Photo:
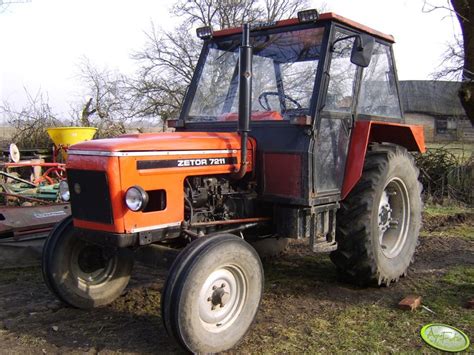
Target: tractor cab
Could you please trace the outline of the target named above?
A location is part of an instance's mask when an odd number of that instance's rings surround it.
[[[367,121],[401,123],[403,118],[392,48],[394,38],[332,13],[319,15],[313,10],[299,12],[298,18],[267,23],[254,24],[250,28],[251,64],[251,86],[248,104],[250,111],[250,134],[257,142],[257,161],[263,165],[258,171],[262,199],[273,201],[283,201],[288,204],[311,205],[338,201],[348,193],[355,181],[344,181],[350,138],[354,130],[366,129]],[[197,31],[204,43],[195,73],[187,94],[179,120],[169,123],[179,131],[235,131],[239,113],[239,49],[241,45],[242,30],[238,28],[213,32],[211,28],[202,28]],[[365,147],[356,153],[363,158]],[[374,135],[370,138],[376,141],[378,137]],[[409,131],[406,140],[410,140]]]
[[[323,112],[327,113],[380,116],[393,121],[400,121],[402,117],[392,51],[393,38],[331,13],[319,16],[301,17],[297,19],[268,23],[256,24],[251,27],[250,44],[253,50],[251,120],[255,122],[268,121],[285,121],[289,123],[304,123],[310,126],[320,123]],[[239,79],[238,73],[241,38],[240,30],[206,31],[199,29],[198,33],[205,41],[194,79],[190,87],[180,119],[181,123],[227,122],[237,120]]]

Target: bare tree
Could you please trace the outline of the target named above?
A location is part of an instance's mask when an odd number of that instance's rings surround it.
[[[27,101],[25,105],[18,109],[12,104],[8,102],[3,102],[0,106],[0,113],[7,118],[7,121],[14,129],[12,141],[18,144],[20,148],[26,149],[30,148],[47,147],[52,144],[45,130],[50,127],[60,126],[62,123],[53,112],[49,103],[48,96],[40,90],[34,95],[31,94],[25,89]]]
[[[88,98],[85,103],[81,103],[81,109],[75,112],[77,124],[84,126],[93,126],[99,128],[96,137],[112,137],[126,132],[126,124],[129,119],[134,116],[133,99],[132,101],[129,94],[130,90],[127,77],[119,73],[105,69],[100,69],[95,66],[85,57],[80,65],[80,70],[79,79],[86,85]]]
[[[450,0],[460,24],[463,36],[464,58],[463,82],[459,91],[459,97],[468,117],[474,126],[474,5],[471,0]]]
[[[125,132],[127,122],[133,118],[135,125],[138,118],[160,118],[164,127],[167,120],[178,116],[186,90],[191,81],[203,42],[196,38],[193,28],[210,25],[217,29],[238,26],[245,22],[254,22],[258,20],[271,21],[296,15],[297,10],[307,6],[307,0],[179,0],[171,10],[171,14],[184,20],[174,30],[165,32],[151,24],[151,28],[146,34],[146,42],[144,47],[133,55],[140,65],[136,76],[129,77],[107,70],[101,70],[95,67],[87,60],[82,60],[80,78],[88,86],[88,94],[93,98],[81,104],[81,109],[74,114],[79,117],[81,125],[94,125],[99,127],[98,136],[109,136]]]
[[[137,114],[142,116],[151,115],[158,115],[165,121],[172,117],[176,117],[179,111],[185,91],[191,80],[199,54],[199,49],[201,45],[194,36],[190,36],[187,27],[183,26],[178,27],[172,32],[167,32],[160,34],[152,23],[151,31],[147,35],[147,41],[145,46],[141,51],[134,54],[134,58],[140,62],[140,68],[137,78],[131,83],[133,91],[132,95],[138,107]]]
[[[30,0],[0,0],[0,13],[1,13],[7,10],[9,6],[13,4],[26,3],[32,1]]]
[[[149,114],[158,115],[165,121],[170,118],[176,118],[178,114],[187,88],[191,81],[199,55],[201,44],[191,29],[203,26],[211,26],[216,29],[240,26],[243,22],[272,21],[287,17],[295,16],[297,11],[307,7],[307,0],[187,0],[179,0],[171,11],[173,15],[184,19],[183,23],[172,31],[160,33],[152,23],[151,31],[147,33],[147,42],[143,49],[135,53],[134,58],[140,62],[141,68],[139,75],[133,84],[134,98],[140,108],[139,114]]]
[[[474,5],[471,0],[445,0],[445,5],[433,4],[426,0],[424,1],[424,12],[429,12],[441,9],[449,12],[454,13],[460,24],[463,39],[457,38],[454,44],[449,46],[445,54],[444,63],[448,64],[445,69],[445,73],[441,72],[445,78],[457,73],[460,68],[461,73],[462,83],[458,93],[462,105],[470,121],[474,126]]]
[[[255,21],[259,18],[263,20],[263,10],[258,0],[226,0],[222,1],[212,0],[197,0],[185,1],[181,0],[173,7],[172,12],[176,16],[185,18],[185,25],[194,26],[212,26],[215,28],[225,28],[237,26],[245,22],[251,22]]]
[[[438,67],[431,75],[434,80],[440,80],[445,79],[450,80],[454,80],[458,81],[462,79],[462,76],[464,64],[464,53],[462,37],[457,35],[452,42],[447,44],[446,48],[441,57],[441,61]]]

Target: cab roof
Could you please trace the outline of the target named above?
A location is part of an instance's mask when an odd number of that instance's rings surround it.
[[[334,13],[329,12],[327,13],[320,14],[317,23],[329,21],[333,21],[347,26],[374,36],[394,44],[394,37],[391,35],[385,34],[354,21]],[[277,21],[269,26],[268,24],[265,25],[265,29],[282,27],[296,25],[300,23],[297,17],[289,19]],[[231,35],[239,33],[242,31],[241,27],[236,27],[234,28],[224,29],[213,32],[213,37],[219,37]]]

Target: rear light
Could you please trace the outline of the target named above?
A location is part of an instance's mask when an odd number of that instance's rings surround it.
[[[297,17],[298,15],[299,22],[314,22],[318,20],[319,16],[319,15],[316,9],[308,9],[310,10],[305,10],[298,12]]]

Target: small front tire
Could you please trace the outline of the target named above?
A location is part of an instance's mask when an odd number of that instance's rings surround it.
[[[162,297],[162,315],[166,330],[186,349],[194,353],[213,353],[227,350],[235,346],[243,337],[253,322],[259,307],[263,289],[263,270],[259,257],[253,248],[245,241],[233,235],[227,234],[222,234],[198,240],[187,246],[180,254],[173,264],[165,284]]]
[[[57,224],[48,237],[43,248],[42,261],[42,269],[44,281],[53,294],[64,303],[75,308],[90,309],[106,305],[114,301],[122,292],[127,285],[129,281],[133,264],[133,254],[130,250],[109,248],[86,242],[75,235],[71,216]]]

